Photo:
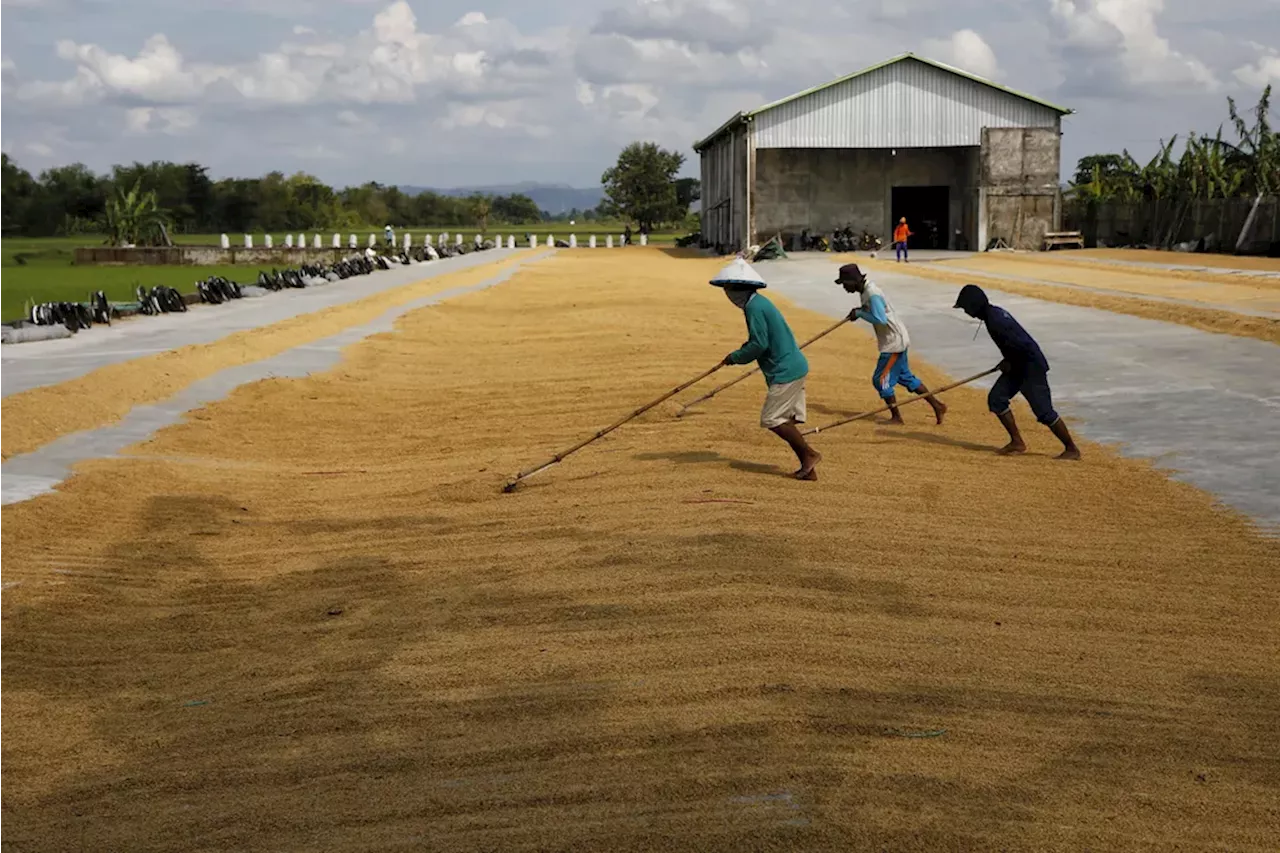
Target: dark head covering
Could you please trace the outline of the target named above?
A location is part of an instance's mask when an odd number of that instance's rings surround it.
[[[984,291],[975,284],[966,284],[962,288],[953,307],[962,309],[971,316],[978,318],[984,317],[989,305],[989,301]]]
[[[837,282],[848,281],[854,281],[856,277],[863,276],[862,272],[856,263],[851,263],[840,266],[837,276]]]

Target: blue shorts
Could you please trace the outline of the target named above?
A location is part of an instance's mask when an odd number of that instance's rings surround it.
[[[1060,418],[1053,407],[1051,393],[1046,371],[1033,368],[1024,368],[1002,373],[991,389],[988,396],[988,405],[991,412],[999,415],[1009,411],[1012,397],[1020,392],[1029,405],[1039,422],[1045,425],[1052,425]]]
[[[907,350],[900,353],[881,353],[873,377],[873,384],[882,399],[887,399],[894,395],[895,385],[901,385],[913,393],[917,393],[923,384],[910,370]]]

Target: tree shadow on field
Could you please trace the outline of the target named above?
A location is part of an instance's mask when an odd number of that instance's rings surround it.
[[[633,458],[642,461],[660,461],[664,460],[682,464],[727,464],[731,469],[757,474],[791,477],[790,473],[777,466],[726,457],[714,451],[682,451],[678,452],[656,452],[636,454]]]

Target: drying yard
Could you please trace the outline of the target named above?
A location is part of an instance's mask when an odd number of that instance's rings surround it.
[[[33,361],[4,354],[4,478],[50,479],[49,488],[7,492],[3,514],[4,850],[379,850],[1274,850],[1280,847],[1280,618],[1280,545],[1270,528],[1280,517],[1280,263],[1129,253],[996,254],[866,262],[912,332],[912,366],[932,388],[998,361],[996,348],[951,306],[961,282],[978,281],[1046,347],[1057,404],[1082,442],[1082,462],[1055,462],[1056,440],[1015,403],[1031,452],[1017,459],[993,455],[1005,438],[979,383],[950,392],[943,426],[920,404],[904,407],[905,428],[855,422],[812,438],[824,457],[817,482],[795,482],[788,448],[757,426],[764,381],[749,378],[677,420],[674,412],[713,383],[695,386],[504,495],[505,480],[713,365],[745,338],[742,314],[706,282],[725,261],[666,249],[523,251],[227,336],[30,382]],[[874,407],[875,342],[864,326],[838,330],[808,349],[811,426]],[[799,340],[815,335],[853,304],[831,281],[839,258],[798,256],[757,266]],[[223,384],[152,430],[129,420],[220,376]],[[1123,337],[1127,350],[1060,332],[1069,326]],[[392,309],[405,311],[376,335],[355,331]],[[293,352],[300,361],[288,370],[260,366]]]

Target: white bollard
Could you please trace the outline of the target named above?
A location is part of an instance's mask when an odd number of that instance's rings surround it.
[[[357,236],[352,232],[349,236],[349,248],[353,250],[357,248],[358,242]]]
[[[514,235],[508,235],[507,244],[507,248],[510,250],[514,250],[515,246],[515,239]]]
[[[368,239],[368,247],[373,248],[376,244],[376,235],[370,232]]]
[[[606,248],[613,248],[613,239],[612,235],[607,235],[606,240]]]
[[[269,249],[273,249],[273,236],[267,233],[264,237],[264,244],[265,248]]]
[[[595,249],[597,246],[596,236],[594,234],[589,236],[589,248]]]
[[[643,233],[640,236],[640,246],[647,246],[647,234]]]
[[[222,233],[220,239],[220,244],[221,248],[225,250],[230,248],[230,244],[228,236],[226,233]]]
[[[332,236],[332,248],[337,249],[341,249],[341,235],[338,233],[334,233]]]
[[[463,244],[463,237],[460,232],[455,235],[456,239],[455,245],[460,246]]]
[[[244,248],[252,248],[253,246],[252,236],[248,234],[244,234]]]
[[[313,248],[318,250],[322,248],[322,243],[320,235],[317,233],[313,235]]]
[[[285,237],[285,247],[288,249],[292,249],[294,245],[294,238],[292,234],[286,234]]]
[[[547,247],[554,247],[554,240],[553,235],[549,234],[547,237],[546,244]]]
[[[403,243],[404,251],[407,252],[410,250],[412,244],[411,237],[410,233],[406,232],[403,238]]]
[[[536,248],[537,244],[537,238],[531,234],[529,237],[529,248],[531,249]]]
[[[295,244],[298,249],[305,249],[307,243],[305,234],[299,233],[297,236],[296,244]]]
[[[431,234],[428,233],[424,235],[424,246],[433,246],[433,239]]]
[[[569,238],[569,248],[576,248],[577,246],[576,234],[571,234]]]

